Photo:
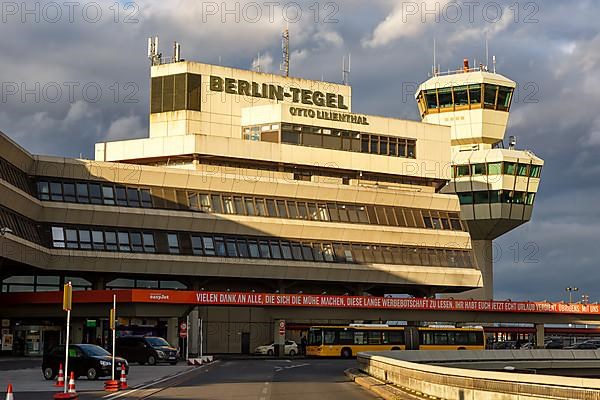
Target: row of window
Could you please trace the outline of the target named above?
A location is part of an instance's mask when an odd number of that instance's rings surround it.
[[[176,289],[184,290],[188,288],[187,286],[179,281],[169,280],[138,279],[122,278],[117,278],[107,283],[106,284],[106,289],[121,289],[134,288],[157,289],[165,289],[178,290]]]
[[[431,266],[473,267],[474,263],[471,252],[462,250],[399,246],[384,246],[369,244],[298,241],[259,237],[243,237],[202,234],[128,231],[96,228],[92,229],[79,229],[54,226],[52,230],[52,242],[54,248],[62,248],[88,250],[172,254],[242,258],[269,259],[279,259],[297,261],[335,262],[348,263],[376,263]]]
[[[461,224],[458,213],[452,213],[387,206],[379,206],[347,204],[333,202],[321,203],[284,199],[244,196],[240,194],[216,194],[161,188],[141,188],[117,186],[108,184],[77,182],[37,181],[39,199],[58,201],[151,208],[151,207],[197,211],[206,213],[229,214],[334,222],[355,223],[428,229],[465,230]]]
[[[323,221],[369,224],[404,227],[455,230],[463,230],[458,213],[453,213],[388,206],[357,205],[332,202],[322,203],[224,194],[211,194],[188,191],[187,196],[189,208],[196,211],[243,215]]]
[[[323,336],[323,344],[328,345],[383,345],[387,344],[392,345],[405,345],[404,330],[349,330],[344,330],[324,329]]]
[[[104,230],[74,229],[74,228],[51,227],[52,239],[52,246],[55,248],[63,248],[89,250],[114,251],[127,252],[150,253],[156,253],[156,246],[154,240],[154,234],[150,233]]]
[[[469,331],[471,332],[455,330],[457,331],[422,331],[419,332],[419,339],[420,345],[480,345],[484,343],[483,336],[483,332]]]
[[[417,101],[422,115],[439,112],[486,108],[503,111],[509,111],[510,106],[514,89],[509,87],[487,84],[474,84],[468,85],[430,89],[420,93],[417,97]]]
[[[112,184],[105,184],[81,182],[71,182],[47,181],[41,180],[37,182],[38,198],[41,200],[46,200],[72,202],[87,204],[97,204],[151,208],[152,206],[152,199],[149,189],[143,189],[132,187],[116,186]]]
[[[62,290],[62,286],[67,282],[71,282],[72,286],[74,290],[92,290],[92,283],[83,278],[65,276],[67,277],[40,275],[20,275],[7,277],[2,280],[2,292],[36,292],[57,291]],[[134,288],[157,289],[187,289],[187,285],[175,280],[134,279],[127,278],[116,278],[106,283],[106,289],[119,289]]]
[[[486,190],[482,191],[466,192],[458,194],[461,205],[499,203],[533,205],[535,197],[535,193],[531,193],[506,190]]]
[[[416,140],[391,136],[385,136],[331,128],[306,125],[284,123],[280,125],[272,124],[244,127],[242,131],[244,140],[261,141],[276,143],[282,143],[329,149],[408,158],[416,158]]]
[[[59,276],[48,276],[40,275],[36,276],[30,275],[26,275],[22,276],[12,276],[2,279],[2,292],[37,292],[58,291],[62,289],[62,285],[67,282],[71,282],[72,284],[73,290],[91,290],[93,284],[85,279],[77,277],[64,277],[64,280]]]
[[[0,179],[1,179],[27,193],[32,194],[32,190],[29,181],[28,176],[21,170],[8,161],[1,157],[0,158]]]
[[[520,176],[538,178],[541,176],[541,172],[542,166],[538,165],[510,162],[504,162],[482,163],[462,165],[456,165],[452,167],[452,176],[455,177],[473,176],[490,175],[502,175]]]
[[[6,208],[0,206],[0,228],[4,228],[6,227],[11,229],[13,234],[31,242],[41,244],[42,242],[38,225],[33,221]]]

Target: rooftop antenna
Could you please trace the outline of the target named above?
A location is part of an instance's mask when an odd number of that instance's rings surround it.
[[[436,60],[436,39],[434,36],[433,41],[433,59],[432,72],[433,76],[437,76],[437,72],[438,70]]]
[[[342,76],[344,85],[349,85],[349,81],[351,69],[351,54],[349,53],[347,57],[347,65],[346,62],[346,56],[343,57]]]
[[[161,61],[162,55],[159,51],[159,38],[160,37],[156,36],[154,38],[150,37],[148,39],[148,53],[147,55],[151,62],[152,66],[156,65],[160,65]]]
[[[255,72],[261,72],[261,67],[260,63],[261,59],[260,52],[258,52],[257,58],[255,64],[254,62],[253,68]]]
[[[180,61],[180,57],[181,45],[177,42],[175,40],[173,47],[173,62],[178,62]]]
[[[487,36],[487,32],[486,31],[485,44],[485,68],[486,72],[488,70],[489,62],[489,49]]]
[[[493,72],[496,73],[496,58],[495,54],[492,58],[493,68]]]
[[[283,31],[282,36],[282,54],[283,62],[280,69],[284,74],[285,77],[289,77],[290,63],[290,55],[289,51],[290,47],[289,23]]]

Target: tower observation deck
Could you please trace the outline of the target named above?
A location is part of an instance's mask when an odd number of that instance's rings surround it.
[[[483,276],[484,287],[463,293],[467,297],[489,299],[493,298],[493,267],[492,240],[530,220],[544,162],[531,151],[515,149],[516,139],[511,135],[508,148],[504,148],[504,141],[513,94],[516,86],[515,82],[486,68],[470,69],[466,59],[463,69],[445,74],[436,74],[420,85],[415,95],[423,122],[451,127],[451,177],[449,183],[441,192],[458,194],[461,206],[461,217],[468,225],[477,262]]]

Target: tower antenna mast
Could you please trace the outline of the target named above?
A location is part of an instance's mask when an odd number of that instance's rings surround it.
[[[487,33],[486,31],[485,38],[485,53],[486,51],[485,60],[485,69],[487,72],[489,65],[489,49],[488,42]]]
[[[351,54],[349,53],[347,57],[347,66],[346,63],[346,56],[343,57],[342,73],[343,83],[345,85],[349,85],[349,81],[351,69]]]
[[[437,72],[436,53],[436,39],[434,36],[433,41],[433,59],[432,72],[433,76],[437,76]]]
[[[289,23],[282,33],[282,54],[283,62],[280,68],[284,75],[288,78],[290,69],[290,55],[289,51],[290,47]]]

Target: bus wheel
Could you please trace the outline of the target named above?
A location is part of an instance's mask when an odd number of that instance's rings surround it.
[[[466,348],[464,347],[460,347],[456,350],[466,350]]]
[[[352,350],[349,348],[343,348],[341,352],[341,357],[346,358],[351,358],[352,356]]]
[[[390,350],[396,351],[397,350],[402,350],[398,347],[394,347]]]

